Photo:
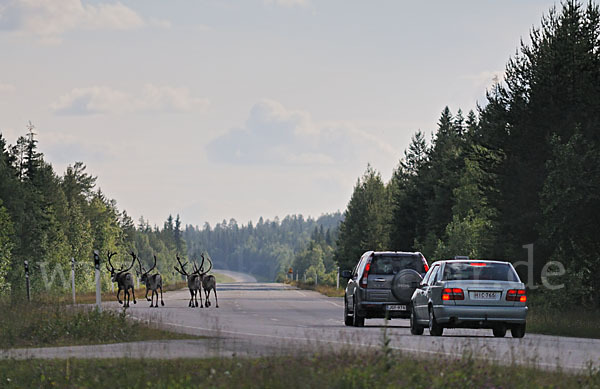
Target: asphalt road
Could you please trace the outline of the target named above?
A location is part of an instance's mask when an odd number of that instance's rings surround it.
[[[136,320],[147,321],[178,332],[209,336],[210,340],[163,342],[155,345],[141,341],[139,348],[132,344],[20,350],[13,350],[0,356],[21,358],[36,357],[100,356],[138,356],[162,358],[240,355],[248,356],[295,352],[302,349],[322,351],[349,348],[363,350],[368,347],[381,348],[385,321],[377,319],[367,319],[364,328],[345,327],[343,321],[343,299],[329,298],[312,291],[298,290],[283,284],[238,282],[218,285],[219,309],[213,296],[211,308],[188,308],[189,292],[184,290],[165,293],[165,307],[149,308],[147,302],[139,301],[127,311]],[[491,330],[445,330],[443,337],[420,336],[411,336],[407,320],[395,319],[388,322],[387,332],[392,348],[408,353],[461,357],[467,353],[506,364],[516,363],[534,365],[548,369],[578,370],[588,368],[590,362],[600,367],[600,340],[573,338],[528,334],[523,339],[503,338],[493,338]],[[110,302],[105,307],[117,308],[116,303]]]

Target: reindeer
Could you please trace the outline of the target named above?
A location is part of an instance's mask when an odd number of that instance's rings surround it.
[[[145,284],[146,288],[146,293],[145,297],[147,301],[151,301],[150,307],[158,307],[158,289],[160,289],[160,293],[161,305],[164,306],[163,295],[162,282],[162,278],[160,274],[148,275],[155,269],[157,260],[155,255],[154,258],[154,264],[147,272],[143,267],[138,257],[135,257],[138,262],[139,268],[139,274],[141,282]],[[148,290],[152,291],[151,299],[147,299]],[[156,305],[154,305],[154,295],[156,294],[157,301],[156,299]]]
[[[182,264],[180,259],[178,255],[176,257],[180,267],[174,266],[174,269],[179,273],[187,278],[187,282],[191,297],[188,306],[192,308],[198,307],[197,295],[201,288],[201,277],[196,268],[190,275],[185,269],[187,263]],[[200,300],[202,304],[202,295]],[[199,306],[203,309],[203,305]],[[195,299],[195,304],[193,303]]]
[[[116,270],[110,261],[113,256],[116,255],[116,251],[111,253],[110,250],[107,254],[108,262],[106,265],[107,270],[110,272],[112,282],[117,282],[118,286],[117,299],[120,304],[123,304],[124,307],[129,307],[130,298],[129,289],[131,289],[133,297],[134,303],[135,305],[137,302],[135,296],[133,279],[132,274],[128,272],[133,266],[135,262],[135,256],[133,252],[131,254],[133,258],[131,265],[125,270],[123,264],[118,271]],[[119,298],[121,290],[124,290],[124,302]]]
[[[215,295],[216,303],[216,308],[219,308],[217,295],[216,288],[216,279],[214,275],[206,275],[211,270],[213,266],[212,262],[209,256],[208,260],[210,264],[210,268],[204,273],[202,266],[200,269],[200,273],[202,278],[202,286],[204,290],[205,294],[205,305],[207,308],[210,307],[211,303],[209,300],[211,290],[213,290]],[[202,253],[202,259],[204,264],[204,256]]]

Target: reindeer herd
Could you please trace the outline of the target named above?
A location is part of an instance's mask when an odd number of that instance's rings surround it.
[[[144,269],[140,260],[133,251],[130,254],[132,258],[131,264],[126,269],[123,264],[118,270],[111,264],[111,258],[117,253],[108,251],[106,267],[110,274],[112,282],[116,282],[118,286],[117,297],[118,302],[125,307],[129,307],[130,299],[130,289],[133,300],[133,304],[137,303],[135,296],[134,285],[134,280],[130,270],[134,267],[136,260],[140,269],[135,270],[141,282],[145,284],[146,290],[145,299],[152,302],[150,306],[158,308],[159,295],[158,291],[160,288],[160,302],[164,307],[162,278],[160,274],[150,274],[156,267],[156,256],[154,256],[154,265],[148,270]],[[174,266],[176,271],[187,278],[187,283],[191,297],[188,306],[192,308],[198,307],[198,300],[197,296],[200,295],[200,308],[211,307],[210,296],[212,290],[214,293],[217,309],[219,307],[216,289],[216,280],[214,276],[208,274],[211,270],[213,266],[212,261],[201,254],[202,261],[199,267],[195,261],[193,264],[193,270],[190,274],[185,268],[188,263],[182,263],[178,254],[176,257],[180,267]],[[206,271],[204,267],[206,260],[210,266]],[[124,292],[123,301],[119,298],[122,290]],[[204,290],[205,299],[203,304],[202,294],[202,290]],[[152,291],[151,299],[148,298],[148,291]],[[156,294],[156,304],[154,304],[154,297]]]

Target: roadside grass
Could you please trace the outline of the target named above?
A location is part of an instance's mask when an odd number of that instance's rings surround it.
[[[590,338],[600,339],[600,311],[596,308],[589,308],[574,306],[567,308],[561,308],[554,306],[548,306],[541,296],[528,294],[528,303],[529,309],[527,319],[527,332],[549,335]]]
[[[213,273],[214,277],[215,276],[217,284],[217,291],[218,289],[218,284],[223,283],[230,283],[235,282],[235,279],[232,278],[223,274],[217,273]]]
[[[293,281],[287,280],[283,282],[285,283],[305,290],[312,290],[320,293],[329,297],[343,297],[345,292],[344,288],[337,289],[337,288],[333,286],[323,285],[315,285],[312,283],[306,283],[299,281]]]
[[[13,303],[0,301],[0,348],[57,346],[112,343],[149,340],[198,338],[192,336],[165,331],[137,322],[128,319],[123,311],[117,312],[107,310],[99,312],[91,307],[75,307],[57,303]]]
[[[399,387],[422,388],[549,388],[562,387],[595,388],[600,386],[600,373],[594,369],[575,374],[558,371],[539,370],[533,367],[503,366],[466,357],[459,359],[423,359],[412,356],[375,351],[360,352],[342,351],[340,352],[293,356],[266,357],[253,359],[236,357],[230,358],[158,360],[126,359],[112,359],[30,360],[24,361],[8,360],[0,361],[0,386],[10,388],[32,387],[101,388],[112,386],[132,388],[184,388],[193,387],[222,388],[311,388],[316,387],[339,388],[392,388]]]

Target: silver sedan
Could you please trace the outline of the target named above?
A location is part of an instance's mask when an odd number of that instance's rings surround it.
[[[491,328],[495,337],[503,337],[509,328],[513,337],[522,338],[526,331],[527,299],[525,286],[510,263],[498,261],[461,259],[440,261],[434,263],[413,295],[411,301],[411,334],[421,335],[425,327],[429,327],[430,335],[441,336],[444,328]]]

